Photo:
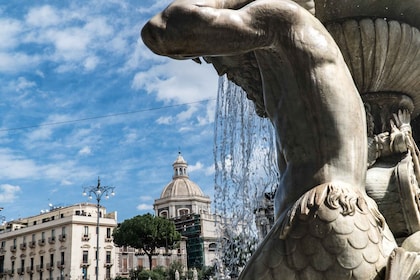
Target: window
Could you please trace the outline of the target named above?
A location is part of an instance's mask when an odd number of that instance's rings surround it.
[[[106,238],[111,238],[111,228],[107,228],[106,234]]]
[[[88,252],[89,251],[85,250],[83,251],[82,260],[83,263],[88,263]]]
[[[30,270],[34,270],[34,259],[32,256],[30,259]]]
[[[40,268],[43,268],[44,266],[44,256],[40,256]]]
[[[217,244],[215,243],[210,243],[209,246],[209,251],[216,251],[217,247]]]
[[[106,279],[111,279],[111,269],[112,268],[108,267],[106,269]]]
[[[168,216],[168,211],[166,210],[162,210],[164,211],[161,211],[159,216],[165,218],[169,217]]]
[[[32,242],[35,242],[36,238],[36,235],[34,234],[32,234]]]
[[[189,214],[189,209],[183,208],[184,209],[179,209],[179,216],[181,216]]]
[[[61,253],[61,265],[64,265],[65,261],[65,253],[63,250]]]
[[[4,255],[1,255],[0,258],[0,273],[3,273],[4,271]]]
[[[84,236],[88,236],[89,232],[89,227],[88,226],[84,226]]]
[[[44,241],[45,241],[45,232],[42,232],[41,235],[41,240]]]
[[[111,251],[106,251],[106,263],[109,264],[111,263]]]
[[[6,245],[6,241],[1,241],[1,248],[3,248],[4,249]]]
[[[51,232],[51,237],[53,237],[54,239],[55,235],[55,229],[52,229]]]

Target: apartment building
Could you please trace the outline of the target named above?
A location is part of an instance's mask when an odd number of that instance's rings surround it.
[[[96,260],[98,256],[98,273],[99,279],[113,279],[116,274],[116,267],[115,263],[116,249],[113,242],[112,233],[117,224],[116,212],[106,213],[105,207],[100,207],[98,213],[96,204],[85,203],[64,207],[52,207],[48,210],[38,215],[9,222],[0,227],[0,279],[37,279],[41,280],[88,279],[96,279]],[[97,236],[96,232],[97,220],[99,214],[99,250],[97,255]]]

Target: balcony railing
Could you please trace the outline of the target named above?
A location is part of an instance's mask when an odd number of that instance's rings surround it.
[[[29,266],[27,267],[26,268],[26,272],[30,274],[34,274],[34,267],[32,266],[33,267]]]
[[[35,248],[36,246],[36,241],[30,241],[28,245],[30,248]]]
[[[90,265],[90,260],[82,260],[82,262],[80,266],[83,267],[91,266]]]
[[[48,240],[49,244],[55,244],[55,240],[56,240],[55,236],[51,236],[53,237],[49,237]]]
[[[36,265],[36,271],[39,272],[43,272],[44,271],[44,267],[40,265]]]
[[[38,240],[38,245],[43,246],[45,245],[45,239],[42,239]]]
[[[81,241],[89,241],[90,239],[90,234],[83,234],[81,239],[83,240]]]
[[[57,268],[61,270],[65,268],[65,263],[62,261],[57,261]]]
[[[12,252],[16,252],[17,247],[16,249],[17,246],[15,245],[11,245],[10,248],[11,253]]]
[[[17,269],[17,273],[18,275],[22,275],[26,272],[25,271],[24,267],[19,268]]]
[[[46,269],[49,270],[54,270],[54,266],[53,263],[47,263],[46,265]]]
[[[105,267],[109,267],[113,265],[113,259],[106,259],[104,265]]]
[[[66,240],[66,234],[60,234],[59,237],[59,241],[61,242],[65,242]]]
[[[27,246],[27,243],[25,242],[20,244],[20,249],[22,250],[26,250]]]
[[[105,237],[105,242],[112,242],[113,240],[113,238],[111,237]]]

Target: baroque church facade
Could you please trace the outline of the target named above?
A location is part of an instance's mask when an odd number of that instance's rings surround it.
[[[177,230],[182,236],[179,248],[169,251],[164,248],[159,248],[152,259],[152,267],[162,266],[169,267],[171,263],[178,262],[182,264],[185,270],[197,268],[209,267],[220,264],[217,260],[217,252],[220,233],[220,219],[215,215],[211,213],[211,201],[210,197],[204,194],[200,187],[189,178],[188,171],[188,165],[180,153],[172,164],[173,172],[172,179],[163,189],[159,198],[155,199],[153,207],[156,216],[164,217],[173,221]],[[148,257],[140,250],[128,247],[120,247],[118,254],[119,263],[118,276],[128,276],[130,270],[142,267],[147,269],[149,265]]]
[[[187,268],[201,268],[207,266],[214,266],[217,262],[217,251],[220,232],[220,221],[215,214],[211,214],[211,201],[210,197],[204,194],[200,187],[189,178],[188,171],[188,165],[180,152],[173,165],[173,175],[172,179],[164,188],[159,199],[155,200],[154,207],[155,215],[168,218],[174,222],[177,230],[182,236],[186,243]]]

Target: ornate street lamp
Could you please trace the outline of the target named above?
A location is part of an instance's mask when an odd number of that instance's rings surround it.
[[[114,191],[115,187],[105,186],[101,186],[100,182],[100,178],[98,176],[98,182],[97,186],[94,186],[84,187],[83,196],[85,196],[89,195],[89,199],[91,199],[95,196],[97,203],[97,214],[96,233],[97,237],[96,258],[96,268],[95,272],[96,276],[96,280],[98,280],[99,274],[99,229],[100,207],[100,203],[101,199],[105,194],[105,198],[108,199],[109,195],[113,196],[115,195]]]

